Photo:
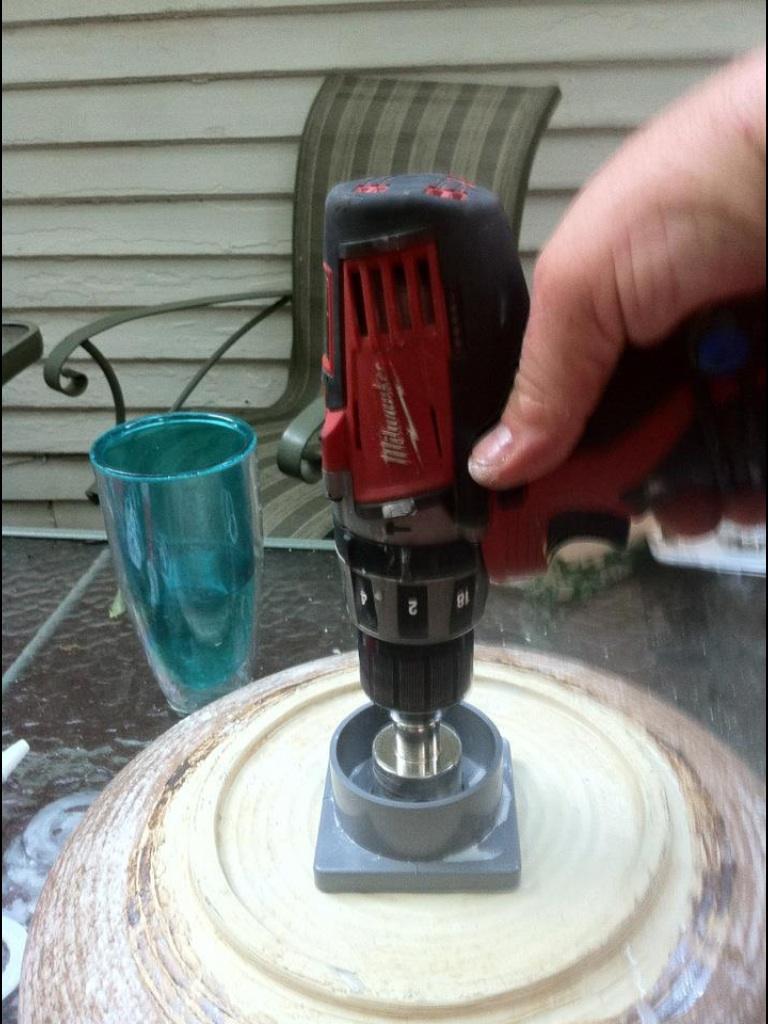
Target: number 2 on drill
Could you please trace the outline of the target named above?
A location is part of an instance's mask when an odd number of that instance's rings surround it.
[[[418,602],[418,598],[409,598],[407,607],[408,609],[408,614],[413,617],[418,616],[419,611]]]

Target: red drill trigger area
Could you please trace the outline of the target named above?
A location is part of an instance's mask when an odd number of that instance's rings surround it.
[[[490,579],[495,582],[538,573],[546,568],[549,528],[557,517],[569,513],[595,513],[629,519],[636,510],[630,507],[624,496],[642,485],[694,420],[695,402],[692,388],[686,383],[674,391],[671,396],[621,435],[599,445],[579,447],[567,462],[552,473],[531,483],[519,493],[519,499],[508,504],[503,495],[493,495],[489,526],[483,542],[483,555]]]
[[[450,378],[450,335],[435,245],[427,240],[402,249],[380,250],[375,248],[340,262],[345,390],[345,408],[327,415],[323,436],[324,467],[329,471],[351,470],[355,500],[362,504],[396,500],[450,486],[453,476],[453,449]]]

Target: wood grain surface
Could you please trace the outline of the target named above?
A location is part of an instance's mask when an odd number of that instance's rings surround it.
[[[586,667],[524,652],[479,649],[471,700],[488,713],[511,743],[524,866],[518,891],[499,894],[399,895],[328,895],[314,889],[312,857],[330,735],[340,719],[363,700],[351,654],[300,666],[255,683],[178,724],[128,765],[94,804],[49,877],[32,924],[21,987],[21,1024],[163,1022],[232,1024],[427,1021],[546,1024],[757,1024],[765,1018],[764,787],[723,745],[683,716],[624,682]]]

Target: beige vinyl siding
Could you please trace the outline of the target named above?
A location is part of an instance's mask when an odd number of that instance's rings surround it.
[[[526,272],[576,189],[612,152],[631,129],[725,60],[765,38],[764,5],[756,0],[539,0],[461,4],[448,0],[22,0],[4,0],[3,173],[3,300],[5,313],[39,322],[47,351],[70,330],[115,308],[253,288],[290,289],[291,197],[298,142],[307,112],[325,73],[341,69],[392,73],[412,77],[511,83],[558,82],[564,95],[537,156],[521,235]],[[90,477],[85,455],[91,440],[110,423],[110,393],[86,357],[73,365],[89,374],[91,386],[78,400],[47,390],[39,369],[31,369],[3,389],[3,522],[66,526],[99,525],[99,515],[82,498]],[[249,314],[243,307],[177,314],[120,328],[102,341],[122,380],[131,414],[167,406],[205,356]],[[234,411],[273,402],[284,383],[291,339],[290,313],[286,310],[242,340],[202,386],[196,401]]]

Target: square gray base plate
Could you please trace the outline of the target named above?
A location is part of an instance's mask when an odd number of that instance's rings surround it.
[[[505,741],[503,760],[503,789],[496,823],[480,842],[434,860],[402,860],[380,855],[357,844],[343,829],[337,819],[333,798],[330,769],[326,779],[314,865],[315,882],[320,891],[337,893],[502,891],[514,889],[519,881],[521,866],[519,838],[510,751]]]

